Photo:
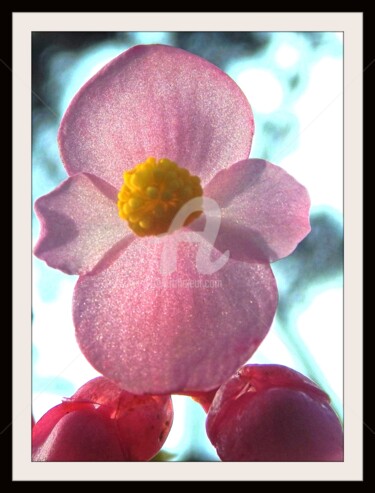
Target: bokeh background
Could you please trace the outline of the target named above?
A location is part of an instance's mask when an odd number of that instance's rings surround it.
[[[60,120],[70,101],[80,87],[106,63],[126,49],[136,44],[163,43],[183,48],[207,59],[229,74],[244,91],[253,108],[256,127],[251,156],[266,159],[282,167],[308,188],[312,200],[311,217],[312,231],[291,256],[273,264],[280,297],[276,318],[268,335],[250,362],[285,364],[305,374],[317,382],[330,396],[336,412],[343,418],[343,186],[343,33],[327,32],[34,32],[32,41],[33,121],[32,186],[33,200],[50,191],[68,176],[60,162],[56,138]],[[67,276],[33,257],[33,319],[32,342],[33,415],[37,419],[88,380],[98,375],[81,354],[75,341],[71,312],[72,291],[78,276]],[[175,418],[171,434],[156,460],[199,461],[219,460],[205,435],[205,413],[191,398],[173,395]],[[33,214],[33,245],[39,235],[39,223]]]

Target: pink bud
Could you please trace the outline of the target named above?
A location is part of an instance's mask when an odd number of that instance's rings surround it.
[[[224,461],[343,461],[343,433],[341,424],[337,416],[329,404],[329,397],[309,379],[296,371],[280,365],[246,365],[219,388],[208,413],[206,425],[207,433],[219,456]]]
[[[170,396],[134,395],[124,391],[115,384],[103,377],[99,377],[85,384],[71,398],[51,409],[33,427],[32,461],[147,461],[159,452],[171,428],[173,417],[173,410]]]

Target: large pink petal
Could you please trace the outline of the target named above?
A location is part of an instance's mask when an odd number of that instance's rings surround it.
[[[251,262],[271,262],[287,256],[295,249],[297,245],[310,231],[309,216],[310,200],[307,190],[281,168],[264,160],[256,159],[251,159],[236,163],[226,170],[220,171],[205,188],[204,194],[214,199],[220,206],[222,216],[219,233],[215,243],[215,247],[223,251],[229,250],[231,257],[239,260]],[[202,219],[192,224],[194,228],[201,228]]]
[[[84,354],[97,370],[129,391],[135,393],[166,393],[208,390],[216,388],[253,354],[269,330],[277,306],[277,291],[272,271],[269,266],[237,262],[231,259],[217,272],[211,275],[198,273],[196,265],[197,244],[189,243],[179,244],[177,270],[171,274],[163,276],[160,267],[162,250],[167,244],[170,248],[181,232],[177,232],[162,239],[151,237],[134,241],[110,267],[94,276],[81,276],[76,286],[73,303],[73,315],[78,342]],[[207,255],[211,249],[207,242],[202,247]],[[215,257],[220,252],[213,251]]]
[[[74,98],[63,118],[59,133],[59,141],[62,159],[69,174],[85,171],[99,176],[119,188],[122,182],[122,172],[150,156],[158,158],[166,157],[188,168],[206,182],[219,170],[237,161],[248,157],[254,128],[252,112],[248,102],[239,87],[222,71],[202,58],[177,48],[159,45],[135,46],[113,60],[84,85]]]
[[[126,223],[118,217],[117,204],[117,194],[114,188],[102,180],[90,174],[78,174],[66,180],[58,187],[50,193],[38,199],[35,204],[35,211],[41,222],[41,234],[34,251],[35,255],[43,260],[52,267],[57,268],[69,274],[84,274],[92,270],[106,254],[112,254],[113,259],[117,252],[135,238],[128,228]]]

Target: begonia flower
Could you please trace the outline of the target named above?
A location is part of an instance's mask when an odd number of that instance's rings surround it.
[[[343,461],[343,430],[339,419],[330,405],[330,400],[327,394],[312,381],[300,373],[282,365],[271,365],[251,364],[243,367],[219,388],[208,411],[206,426],[207,433],[219,456],[224,461]]]
[[[85,356],[99,372],[133,393],[167,393],[210,390],[216,388],[249,359],[269,331],[277,305],[277,288],[269,263],[290,254],[309,231],[309,198],[306,189],[279,167],[261,159],[248,159],[254,130],[251,107],[241,90],[231,78],[206,60],[178,48],[160,45],[135,46],[115,58],[84,85],[73,99],[62,120],[58,137],[61,156],[69,178],[53,191],[37,200],[35,209],[43,227],[34,253],[49,265],[69,274],[80,274],[74,293],[73,315],[78,343]],[[222,210],[218,237],[211,241],[198,231],[210,217],[210,213],[198,209],[205,199],[213,201]],[[178,255],[175,271],[166,273],[160,268],[164,258],[177,249]],[[197,264],[202,258],[209,262],[227,261],[216,272],[198,271]],[[185,206],[194,201],[198,206],[174,229],[173,220]]]
[[[141,396],[128,393],[104,377],[97,377],[84,385],[69,399],[51,409],[34,425],[32,435],[32,461],[147,461],[156,455],[164,444],[172,425],[173,417],[173,408],[170,396]]]

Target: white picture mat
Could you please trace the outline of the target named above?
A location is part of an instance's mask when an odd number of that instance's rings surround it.
[[[14,199],[13,208],[14,227],[13,342],[13,476],[14,480],[217,480],[361,480],[362,474],[362,203],[362,13],[325,13],[13,13],[13,106],[14,110],[13,131],[13,169],[14,197],[23,197],[22,201]],[[345,374],[344,390],[345,458],[344,463],[297,463],[259,463],[184,463],[180,462],[118,463],[72,463],[31,463],[30,444],[31,384],[31,129],[31,32],[39,31],[201,31],[333,31],[344,32],[344,223],[345,228],[344,293],[344,352]]]

